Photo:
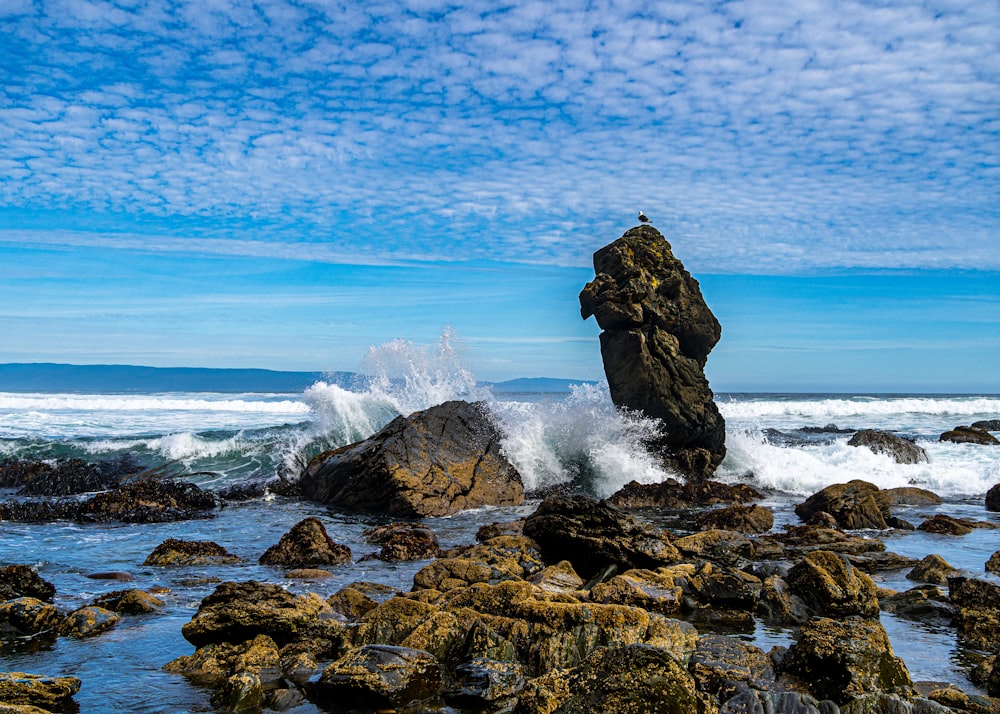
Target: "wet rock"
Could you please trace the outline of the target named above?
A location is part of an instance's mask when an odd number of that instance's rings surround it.
[[[1000,549],[992,554],[985,564],[985,571],[1000,575]]]
[[[612,564],[623,570],[634,568],[652,568],[678,561],[681,556],[666,533],[631,516],[608,504],[582,496],[557,496],[545,499],[534,513],[526,518],[523,532],[538,543],[545,561],[551,563],[568,560],[583,578],[589,578],[602,568]]]
[[[770,509],[755,504],[750,506],[734,505],[706,512],[698,516],[695,520],[695,526],[702,530],[717,529],[735,531],[746,533],[763,533],[768,531],[773,527],[774,521],[773,514]]]
[[[781,624],[799,625],[807,621],[811,615],[809,608],[803,600],[791,590],[784,578],[776,575],[770,575],[763,581],[755,612],[760,619],[766,622]]]
[[[886,498],[874,484],[858,480],[853,480],[845,484],[834,484],[823,489],[795,507],[795,513],[806,522],[815,513],[821,511],[828,513],[835,518],[840,527],[851,530],[870,528],[875,529],[884,529],[888,527],[885,520],[890,514]]]
[[[504,580],[521,580],[541,571],[545,566],[537,542],[525,536],[499,536],[483,543],[459,550],[449,557],[437,559],[420,570],[414,577],[414,588],[446,591],[476,583],[495,584]]]
[[[416,523],[394,523],[365,530],[363,535],[368,542],[383,546],[376,558],[387,561],[403,561],[418,560],[436,557],[439,552],[439,544],[437,536],[431,529]]]
[[[98,597],[91,604],[120,614],[139,615],[160,611],[164,605],[163,601],[151,594],[142,590],[134,589],[112,591]]]
[[[11,705],[31,707],[37,707],[46,711],[60,711],[75,707],[72,697],[80,690],[81,680],[75,677],[50,677],[42,675],[8,671],[0,673],[0,702]]]
[[[912,568],[919,564],[917,560],[896,553],[884,552],[872,552],[861,554],[848,554],[847,557],[851,564],[863,572],[870,574],[893,570],[899,570],[903,568]]]
[[[879,613],[876,585],[869,576],[854,568],[845,556],[828,551],[815,551],[804,556],[788,573],[787,581],[790,588],[813,612],[833,617],[845,617],[853,615],[869,618],[877,618]]]
[[[893,613],[900,617],[921,621],[928,621],[935,620],[950,623],[954,614],[954,609],[948,601],[947,595],[939,588],[930,584],[926,584],[880,598],[880,606],[883,611]]]
[[[575,593],[583,588],[585,582],[579,576],[568,561],[562,561],[554,565],[550,566],[527,578],[541,590],[548,593]]]
[[[332,578],[333,574],[327,570],[316,568],[295,568],[285,573],[284,577],[288,579],[301,580],[322,580]]]
[[[890,456],[899,464],[915,464],[928,462],[928,457],[926,451],[912,440],[883,431],[871,429],[865,429],[858,432],[847,442],[849,446],[866,447],[877,454],[884,454]]]
[[[303,497],[350,510],[381,513],[410,518],[448,515],[462,510],[489,505],[519,505],[525,499],[519,473],[503,454],[500,444],[501,436],[485,404],[451,401],[405,417],[398,417],[369,439],[322,455],[311,462],[299,480]]]
[[[743,631],[752,631],[755,623],[752,614],[756,609],[762,588],[762,581],[754,575],[735,568],[729,568],[708,563],[702,563],[683,585],[685,595],[684,610],[688,619],[715,629]]]
[[[505,522],[495,522],[491,524],[480,527],[477,531],[475,540],[478,542],[483,542],[502,535],[513,535],[518,536],[523,534],[523,530],[524,518],[520,518],[513,521]]]
[[[917,530],[938,534],[962,536],[970,533],[974,530],[975,525],[967,519],[958,519],[942,514],[937,514],[918,525]]]
[[[835,704],[827,700],[821,702],[806,694],[792,691],[760,691],[746,687],[722,704],[719,709],[719,714],[839,714],[839,711]]]
[[[112,580],[122,582],[130,582],[134,580],[134,576],[130,573],[123,571],[104,571],[100,572],[87,573],[85,577],[96,580]]]
[[[127,454],[119,459],[91,463],[78,458],[53,461],[8,459],[0,462],[0,488],[18,488],[21,496],[64,496],[102,491],[115,487],[124,479],[137,474],[144,470]]]
[[[11,565],[0,568],[0,601],[12,600],[21,597],[35,598],[44,602],[52,603],[56,591],[53,585],[39,576],[32,568],[26,565]]]
[[[1000,641],[1000,586],[986,580],[956,576],[948,579],[950,600],[956,609],[954,618],[959,640],[968,646],[985,651],[996,652]]]
[[[980,445],[1000,445],[1000,441],[986,430],[974,427],[966,426],[956,426],[955,428],[940,435],[939,440],[957,443],[964,443]]]
[[[20,597],[0,603],[0,641],[5,646],[10,645],[15,640],[26,637],[55,637],[64,619],[64,615],[54,606],[36,598]]]
[[[825,550],[852,555],[864,554],[885,551],[885,544],[879,540],[845,533],[839,530],[814,526],[795,526],[787,528],[784,533],[770,534],[758,538],[757,543],[758,551],[766,542],[777,542],[783,547],[787,556],[791,557],[818,550]]]
[[[121,620],[120,616],[114,612],[98,606],[86,606],[72,612],[65,618],[60,626],[59,633],[64,636],[81,637],[89,637],[98,635],[116,626]]]
[[[691,559],[702,559],[730,566],[741,565],[754,557],[756,550],[754,542],[746,536],[735,531],[723,530],[705,530],[675,540],[673,544],[684,557]]]
[[[182,635],[197,647],[220,642],[238,643],[251,639],[261,634],[267,635],[280,645],[309,638],[315,640],[327,650],[336,650],[340,646],[342,638],[342,626],[325,600],[312,592],[296,596],[277,585],[249,581],[244,583],[227,582],[220,584],[212,594],[203,599],[193,619],[182,627]]]
[[[951,686],[947,686],[931,691],[927,698],[946,707],[953,712],[965,712],[969,714],[995,714],[1000,707],[994,699],[977,695],[969,695]]]
[[[150,566],[184,566],[221,565],[242,562],[241,558],[228,552],[225,548],[211,541],[190,541],[168,538],[154,549],[145,560],[143,565]]]
[[[903,698],[897,694],[873,693],[863,696],[857,697],[841,708],[841,714],[951,714],[952,710],[948,707],[927,699],[917,698]]]
[[[341,564],[351,562],[352,555],[349,547],[335,543],[329,536],[323,524],[318,518],[308,517],[299,522],[274,545],[267,549],[258,561],[265,565],[279,565],[289,567],[308,567]]]
[[[341,615],[348,621],[355,621],[369,611],[378,606],[379,602],[352,584],[344,587],[329,597],[327,601],[333,611]]]
[[[946,584],[949,577],[957,574],[957,571],[945,560],[941,556],[934,554],[930,554],[921,560],[906,576],[909,579],[918,582],[937,584]]]
[[[788,652],[783,661],[784,669],[806,681],[813,695],[821,699],[829,699],[842,706],[856,697],[878,692],[912,694],[912,683],[905,665],[894,653],[883,626],[876,620],[856,619],[836,620],[825,618],[814,618],[802,626],[798,639]]]
[[[1000,419],[988,419],[978,421],[971,424],[971,428],[982,429],[988,431],[1000,431]]]
[[[694,566],[688,566],[679,581],[677,570],[683,566],[677,568],[656,570],[632,569],[595,586],[590,590],[590,598],[593,602],[641,607],[649,612],[654,612],[668,615],[678,613],[681,609],[684,592],[682,582],[696,571]]]
[[[605,500],[610,504],[623,509],[644,508],[679,509],[720,504],[740,504],[764,498],[762,493],[745,484],[726,484],[712,480],[690,481],[681,483],[674,479],[669,478],[662,482],[654,484],[641,484],[635,481],[631,481]]]
[[[200,647],[194,654],[181,656],[171,661],[164,666],[165,671],[186,676],[196,683],[205,686],[216,688],[220,687],[232,676],[241,672],[256,674],[259,683],[276,684],[282,678],[282,665],[278,647],[274,640],[265,635],[258,635],[253,638],[237,644],[225,642],[216,643]]]
[[[1000,484],[996,484],[988,490],[985,499],[985,506],[988,511],[995,512],[1000,512]]]
[[[901,505],[914,505],[918,506],[933,505],[941,504],[941,498],[936,494],[931,491],[925,489],[914,487],[897,487],[882,490],[882,495],[886,501],[890,506]]]
[[[670,654],[658,648],[640,645],[596,649],[568,676],[567,687],[569,694],[554,711],[560,714],[590,714],[594,712],[644,712],[660,714],[696,714],[699,709],[693,678]]]
[[[761,649],[737,638],[717,635],[708,635],[701,637],[688,665],[689,670],[694,678],[699,691],[707,692],[723,703],[747,687],[765,691],[774,689],[776,678],[771,657]]]
[[[442,686],[442,673],[438,661],[429,653],[410,648],[385,645],[367,645],[352,650],[326,668],[318,681],[309,688],[310,698],[321,706],[338,708],[352,707],[370,710],[386,710],[437,697]]]
[[[673,255],[669,244],[657,230],[647,225],[628,230],[622,237],[594,254],[595,279],[586,285],[580,295],[581,315],[585,319],[593,314],[603,331],[600,337],[602,355],[610,393],[615,404],[660,420],[664,428],[651,446],[661,451],[675,467],[691,478],[709,478],[725,455],[725,424],[703,371],[709,353],[721,336],[721,328],[702,297],[698,283]]]
[[[521,665],[517,662],[503,661],[481,658],[475,658],[458,666],[455,670],[453,685],[444,692],[444,699],[450,704],[457,707],[479,711],[512,711],[517,702],[517,696],[524,688],[526,682]]]

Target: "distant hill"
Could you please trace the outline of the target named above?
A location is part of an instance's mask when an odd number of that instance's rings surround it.
[[[300,392],[321,380],[347,387],[357,382],[359,375],[351,372],[327,372],[281,371],[261,369],[191,368],[164,368],[123,365],[77,365],[46,363],[0,363],[0,392],[126,393],[133,392]],[[568,393],[571,385],[580,381],[551,378],[521,378],[488,384],[496,393]]]

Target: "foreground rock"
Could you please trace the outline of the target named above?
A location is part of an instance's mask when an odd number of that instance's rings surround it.
[[[791,589],[816,613],[831,617],[859,616],[866,618],[877,618],[879,613],[876,584],[869,576],[853,567],[846,556],[828,551],[816,551],[808,554],[788,572],[787,581]]]
[[[647,225],[628,230],[622,237],[594,253],[595,279],[586,285],[580,295],[581,313],[584,319],[593,315],[603,331],[600,337],[602,356],[613,403],[660,420],[664,428],[652,446],[663,453],[671,464],[690,477],[708,478],[725,457],[725,424],[703,371],[709,353],[721,337],[721,327],[701,295],[699,284],[672,253],[671,246],[657,230]]]
[[[849,530],[870,528],[875,529],[888,529],[886,519],[890,514],[887,499],[876,485],[859,480],[853,480],[845,484],[834,484],[823,489],[795,507],[795,513],[806,522],[813,522],[823,513],[831,515],[838,526]]]
[[[334,542],[329,536],[321,521],[314,517],[309,517],[299,522],[274,545],[267,549],[258,561],[262,564],[298,568],[347,563],[351,561],[352,555],[349,547]]]
[[[667,533],[635,518],[606,503],[583,496],[554,496],[545,499],[535,512],[526,518],[523,529],[524,534],[537,542],[547,562],[569,561],[582,577],[589,578],[603,568],[613,565],[620,570],[635,568],[653,568],[680,560],[680,555]]]
[[[519,473],[501,452],[500,435],[484,404],[451,401],[405,417],[397,417],[379,432],[365,441],[322,454],[312,460],[301,477],[300,486],[303,497],[350,510],[388,514],[406,518],[440,516],[487,505],[519,505],[525,499]]]
[[[61,711],[65,708],[74,706],[72,698],[81,688],[81,680],[75,677],[49,677],[41,675],[18,672],[0,672],[0,703],[17,706],[34,707],[47,711]]]
[[[954,619],[959,640],[968,646],[985,651],[996,652],[1000,649],[1000,586],[985,580],[956,576],[948,578],[950,603],[955,607]]]
[[[891,456],[898,464],[915,464],[928,462],[928,457],[926,451],[912,440],[883,431],[871,429],[866,429],[857,432],[848,442],[849,446],[866,447],[877,454],[885,454]]]

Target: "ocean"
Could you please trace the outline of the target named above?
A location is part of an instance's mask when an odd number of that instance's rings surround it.
[[[506,435],[504,448],[530,490],[571,481],[598,496],[607,496],[632,480],[650,484],[670,477],[640,445],[656,426],[649,419],[616,411],[603,384],[579,384],[560,391],[496,391],[477,382],[461,364],[408,359],[389,354],[381,362],[396,365],[353,384],[319,379],[300,391],[120,391],[81,384],[69,391],[0,391],[0,458],[107,460],[126,453],[147,466],[167,465],[208,489],[280,474],[295,476],[313,453],[368,437],[393,418],[455,398],[487,401]],[[161,712],[212,711],[208,692],[160,669],[168,660],[194,651],[179,632],[219,579],[278,582],[294,591],[312,590],[326,596],[352,581],[367,580],[408,589],[414,573],[426,563],[387,563],[359,558],[377,549],[363,540],[362,530],[386,520],[376,515],[339,514],[316,504],[271,497],[226,506],[212,519],[160,524],[0,523],[0,564],[28,563],[57,587],[56,605],[71,611],[124,584],[87,578],[96,571],[125,571],[135,578],[124,587],[168,587],[162,614],[126,618],[112,631],[88,640],[61,638],[49,649],[0,653],[0,669],[81,677],[84,686],[76,697],[82,711]],[[999,395],[716,394],[717,403],[727,422],[728,454],[717,475],[718,480],[749,483],[765,491],[778,527],[798,522],[791,508],[824,486],[860,478],[883,487],[913,485],[933,490],[945,499],[942,506],[900,509],[897,514],[915,523],[938,512],[1000,522],[1000,515],[985,512],[983,494],[1000,480],[1000,448],[938,442],[938,435],[951,427],[1000,416]],[[309,515],[320,516],[334,540],[352,548],[354,563],[333,568],[334,578],[317,582],[286,581],[282,570],[258,565],[257,558],[296,522]],[[882,614],[896,652],[906,660],[914,679],[952,682],[969,692],[977,691],[965,676],[975,656],[956,646],[953,628],[907,621]],[[983,564],[1000,545],[998,531],[979,530],[962,538],[901,531],[885,537],[888,549],[917,559],[934,551],[969,574],[985,578]],[[216,541],[247,561],[237,565],[166,569],[142,566],[144,558],[166,537]],[[833,430],[876,428],[911,437],[928,451],[929,463],[905,466],[846,443],[850,435]],[[479,526],[531,513],[537,501],[518,508],[486,508],[427,521],[445,547],[471,543]],[[761,627],[745,636],[764,647],[790,644],[793,632]],[[906,589],[905,571],[878,575],[879,586]],[[316,711],[306,703],[295,712]]]

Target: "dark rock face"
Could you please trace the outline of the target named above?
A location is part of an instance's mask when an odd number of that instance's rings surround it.
[[[230,553],[222,546],[210,541],[191,541],[169,538],[156,547],[145,560],[143,565],[152,566],[173,566],[178,565],[193,566],[209,564],[227,564],[236,563],[242,561],[239,557]]]
[[[32,496],[62,496],[106,490],[116,486],[127,477],[137,474],[143,470],[128,455],[116,460],[91,463],[78,458],[58,461],[54,463],[40,460],[6,460],[0,463],[0,488],[19,488],[19,495]]]
[[[274,545],[267,549],[258,561],[265,565],[279,565],[289,567],[306,567],[346,563],[351,561],[352,555],[350,550],[347,546],[335,543],[329,536],[321,521],[313,516],[299,522]]]
[[[631,481],[605,500],[618,508],[651,508],[678,509],[726,503],[738,504],[761,499],[765,496],[747,484],[726,484],[712,480],[696,481],[681,483],[672,478],[655,484],[641,484],[635,481]]]
[[[404,647],[385,645],[367,645],[350,651],[339,660],[327,667],[318,681],[310,689],[313,700],[320,704],[341,709],[344,705],[369,710],[388,710],[414,702],[435,697],[442,685],[441,667],[435,657],[425,651]]]
[[[848,441],[848,445],[858,447],[863,446],[868,448],[876,454],[885,454],[890,456],[899,464],[910,464],[925,463],[929,460],[926,451],[912,440],[879,430],[865,429],[858,432]]]
[[[364,441],[322,454],[311,462],[301,477],[300,486],[303,497],[350,510],[381,513],[410,518],[448,515],[466,509],[489,505],[520,505],[525,498],[519,473],[500,451],[501,436],[483,404],[451,401],[405,417],[397,417],[378,433]]]
[[[763,533],[768,531],[774,526],[774,516],[770,509],[755,504],[750,506],[734,505],[706,512],[698,516],[695,520],[695,525],[701,529],[720,529],[737,531],[745,533]]]
[[[436,534],[430,529],[418,523],[393,523],[366,530],[363,535],[367,541],[382,546],[381,551],[373,556],[379,559],[389,561],[407,561],[436,557],[439,551],[439,544]]]
[[[789,571],[787,578],[788,585],[814,612],[833,617],[859,616],[869,618],[877,618],[879,614],[876,585],[870,577],[852,566],[846,556],[828,551],[816,551],[808,554]]]
[[[13,565],[0,568],[0,601],[4,601],[24,597],[35,598],[50,603],[52,602],[56,591],[53,585],[39,576],[33,569],[26,565]]]
[[[966,443],[982,445],[1000,445],[1000,441],[985,429],[967,426],[956,426],[955,428],[940,435],[940,441],[948,441],[956,443]]]
[[[987,651],[997,652],[1000,641],[1000,586],[985,580],[955,576],[948,579],[950,600],[955,609],[954,620],[958,630],[959,641],[971,647]]]
[[[671,464],[689,477],[709,478],[725,455],[725,424],[703,371],[708,355],[721,336],[721,326],[704,301],[698,283],[672,254],[671,246],[657,230],[647,225],[628,230],[622,237],[594,253],[595,279],[586,285],[580,295],[581,311],[584,320],[593,314],[603,331],[600,337],[603,361],[611,395],[615,404],[661,420],[663,430],[653,447],[662,452]]]
[[[885,519],[890,515],[887,499],[874,484],[858,480],[853,480],[846,484],[834,484],[823,489],[795,507],[795,513],[806,522],[812,522],[816,515],[824,512],[833,516],[839,526],[846,529],[862,529],[867,528],[884,529],[888,527]]]
[[[547,562],[569,561],[583,578],[590,578],[603,567],[614,565],[623,570],[634,568],[654,568],[680,560],[680,555],[667,534],[605,503],[582,496],[553,496],[545,500],[524,522],[524,534],[537,542]]]

